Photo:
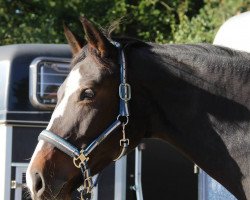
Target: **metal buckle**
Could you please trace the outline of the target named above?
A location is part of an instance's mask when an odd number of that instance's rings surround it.
[[[119,95],[121,99],[125,101],[129,101],[131,98],[131,86],[127,83],[121,83],[119,86]]]
[[[129,139],[124,138],[120,140],[120,145],[121,147],[125,147],[129,146]]]
[[[89,157],[87,157],[84,155],[84,151],[82,150],[81,149],[80,154],[78,157],[74,157],[73,160],[73,164],[74,162],[75,167],[80,168],[81,168],[81,164],[85,165],[84,164],[86,160],[87,162],[89,159]]]
[[[92,187],[93,187],[92,184],[92,177],[90,176],[84,180],[84,189],[86,189],[86,193],[91,193]]]

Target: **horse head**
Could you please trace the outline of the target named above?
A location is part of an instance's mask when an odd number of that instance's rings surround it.
[[[119,103],[120,99],[118,94],[120,81],[119,54],[119,49],[99,30],[89,21],[85,18],[80,18],[86,35],[87,44],[85,45],[78,41],[72,32],[65,25],[64,29],[67,40],[72,49],[73,57],[71,65],[71,70],[68,76],[60,87],[57,93],[58,101],[46,130],[53,133],[74,146],[78,149],[84,149],[108,127],[116,119],[119,112]],[[33,155],[27,171],[27,184],[33,199],[70,199],[72,191],[79,187],[83,180],[81,175],[81,171],[75,167],[70,157],[50,143],[40,139]],[[120,154],[121,148],[119,142],[122,136],[122,126],[118,126],[108,138],[101,142],[88,156],[88,166],[92,174],[96,174],[115,159]],[[138,143],[140,139],[132,139],[131,148],[135,147]]]

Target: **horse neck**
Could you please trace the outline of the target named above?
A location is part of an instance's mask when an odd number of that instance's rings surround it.
[[[202,168],[214,178],[226,187],[240,199],[245,199],[243,188],[241,181],[246,174],[242,167],[242,155],[238,155],[239,152],[245,155],[238,143],[234,143],[235,140],[241,140],[244,146],[250,146],[249,141],[250,126],[249,128],[250,115],[249,110],[244,106],[224,96],[217,96],[218,90],[214,90],[213,83],[217,79],[213,77],[209,82],[209,87],[200,81],[204,77],[209,78],[209,74],[203,74],[199,69],[189,65],[183,65],[164,54],[156,54],[148,49],[131,51],[129,55],[129,72],[130,82],[134,91],[134,101],[131,102],[131,111],[138,119],[140,128],[144,126],[146,135],[163,139],[176,147]],[[250,163],[248,159],[244,161]],[[217,74],[218,78],[221,75]]]

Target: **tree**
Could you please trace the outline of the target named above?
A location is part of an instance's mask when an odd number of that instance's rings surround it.
[[[189,43],[208,42],[212,42],[214,38],[216,33],[221,25],[230,17],[245,11],[249,10],[250,6],[250,1],[248,0],[204,0],[204,6],[200,9],[198,14],[190,18],[185,14],[185,7],[181,9],[178,13],[180,21],[181,22],[177,24],[173,23],[172,26],[173,42],[178,43],[182,43],[186,42]]]
[[[66,41],[64,37],[62,25],[63,21],[67,23],[79,36],[83,37],[80,23],[78,19],[80,15],[85,15],[91,20],[103,27],[107,27],[110,22],[114,22],[117,19],[124,17],[114,32],[114,35],[135,37],[143,40],[162,43],[211,42],[219,26],[229,17],[250,9],[250,0],[199,0],[195,1],[189,0],[142,0],[138,1],[134,0],[73,0],[69,1],[63,0],[21,0],[0,0],[0,44],[27,43],[65,43]]]

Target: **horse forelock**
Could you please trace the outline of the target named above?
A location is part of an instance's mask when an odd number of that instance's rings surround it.
[[[72,70],[74,66],[78,63],[82,61],[86,58],[87,54],[87,46],[85,45],[80,52],[73,57],[71,61],[70,67]]]

